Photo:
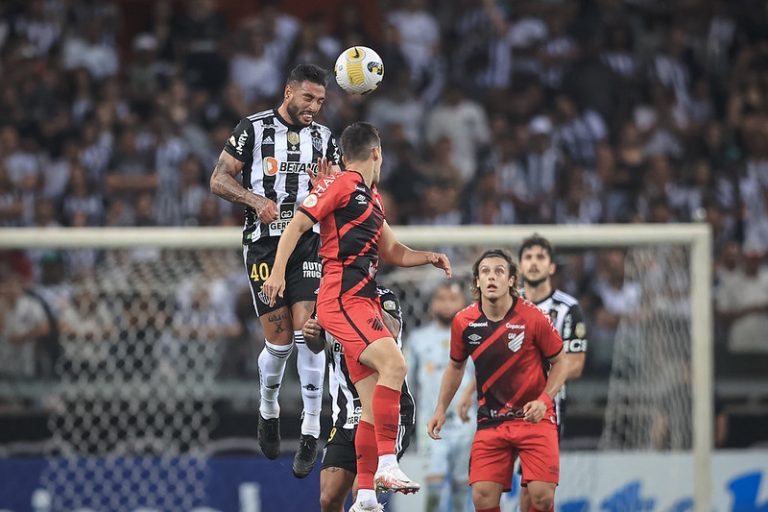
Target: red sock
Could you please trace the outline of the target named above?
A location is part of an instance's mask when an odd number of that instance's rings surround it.
[[[372,424],[361,420],[358,425],[355,437],[355,448],[357,456],[357,471],[358,487],[361,489],[374,489],[374,476],[377,469],[378,463],[375,428]]]
[[[372,406],[376,432],[376,438],[378,450],[378,455],[395,454],[395,445],[399,424],[399,418],[400,400],[401,392],[382,385],[376,385],[374,389]]]
[[[476,509],[476,512],[501,512],[500,506],[496,506],[496,507],[481,509]]]

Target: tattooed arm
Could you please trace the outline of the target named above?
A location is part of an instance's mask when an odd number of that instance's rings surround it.
[[[210,190],[218,196],[231,202],[238,203],[252,208],[262,222],[267,224],[277,219],[277,206],[273,201],[249,191],[239,183],[236,177],[242,170],[244,164],[223,150],[210,179]]]

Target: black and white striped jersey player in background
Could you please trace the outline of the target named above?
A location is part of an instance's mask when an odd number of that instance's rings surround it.
[[[296,345],[303,406],[300,444],[293,463],[293,473],[300,478],[310,474],[316,459],[325,366],[325,353],[315,354],[305,346],[301,329],[313,311],[321,273],[319,226],[307,232],[302,238],[288,263],[285,294],[271,307],[261,288],[271,272],[279,238],[316,181],[324,175],[339,171],[340,153],[335,139],[328,128],[314,121],[325,100],[328,75],[325,70],[310,64],[301,64],[291,71],[285,87],[283,100],[278,108],[259,112],[241,120],[225,145],[210,181],[212,193],[245,206],[245,224],[243,232],[243,254],[255,309],[265,335],[265,346],[258,358],[261,397],[258,437],[263,454],[272,460],[280,454],[280,432],[278,394],[287,359]],[[242,184],[236,179],[242,173]]]
[[[556,271],[553,248],[546,238],[535,234],[522,241],[519,251],[519,268],[523,283],[520,296],[533,303],[549,316],[562,339],[568,371],[567,380],[578,379],[581,375],[585,364],[587,348],[587,331],[582,311],[576,298],[560,290],[553,287],[551,278]],[[559,430],[562,436],[564,424],[566,389],[565,384],[555,398],[555,405]],[[459,408],[463,421],[468,421],[467,412],[474,398],[475,388],[473,384],[462,396]],[[524,486],[520,493],[520,511],[528,511],[530,507],[530,500],[527,490]]]

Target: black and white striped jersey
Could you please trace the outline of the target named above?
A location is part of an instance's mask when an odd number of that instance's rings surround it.
[[[556,290],[546,298],[534,304],[546,314],[548,314],[562,339],[565,353],[587,353],[587,334],[583,314],[576,298],[560,290]],[[558,422],[562,422],[562,415],[566,393],[565,384],[555,398],[555,402]],[[525,291],[521,290],[522,297]]]
[[[243,186],[254,193],[276,202],[279,218],[267,226],[263,225],[252,208],[246,208],[243,241],[244,245],[268,237],[280,236],[301,203],[311,190],[311,184],[307,171],[316,172],[318,158],[326,157],[334,164],[340,164],[340,152],[335,138],[328,128],[314,122],[307,126],[291,125],[280,116],[274,108],[254,114],[241,120],[224,146],[226,152],[243,163],[242,176]],[[319,233],[319,225],[313,228]]]
[[[354,429],[359,422],[362,409],[358,395],[349,377],[342,347],[339,341],[326,332],[326,340],[329,353],[329,389],[332,400],[332,418],[333,426],[337,428]],[[383,312],[390,315],[400,322],[400,331],[395,339],[398,346],[402,351],[402,313],[399,301],[396,295],[388,289],[376,288]],[[406,379],[401,390],[400,409],[400,426],[411,425],[415,424],[415,403]]]

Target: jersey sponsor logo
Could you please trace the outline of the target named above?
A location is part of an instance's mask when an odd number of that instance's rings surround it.
[[[366,190],[366,189],[364,186],[360,185],[357,186],[356,187],[356,191],[361,192],[365,192]]]
[[[367,201],[367,198],[362,194],[358,194],[355,198],[360,205],[365,205]]]
[[[312,208],[317,205],[318,200],[318,196],[316,194],[312,193],[311,192],[304,200],[302,204],[304,207],[308,208]]]
[[[248,138],[248,133],[249,132],[245,131],[239,135],[235,149],[238,155],[242,155],[243,153],[244,148]]]
[[[342,173],[338,173],[331,176],[323,178],[323,180],[315,184],[314,191],[318,196],[322,195],[333,182],[335,181],[336,177],[342,175]],[[316,172],[316,163],[313,169]]]
[[[469,324],[469,327],[486,327],[488,326],[488,322],[486,321],[484,322],[473,322]]]
[[[303,278],[315,278],[319,279],[321,277],[322,267],[320,262],[310,262],[306,261],[302,263]]]
[[[506,323],[506,328],[511,329],[525,329],[525,324],[516,324]]]
[[[273,157],[266,157],[263,162],[263,171],[266,176],[274,176],[278,174],[303,174],[309,170],[312,174],[316,174],[317,170],[317,163],[293,162],[281,161],[276,159]]]
[[[469,335],[468,337],[470,344],[479,344],[479,342],[482,338],[482,336],[481,336],[476,333]]]
[[[262,145],[274,145],[274,141],[272,137],[270,136],[268,136],[262,140]]]

